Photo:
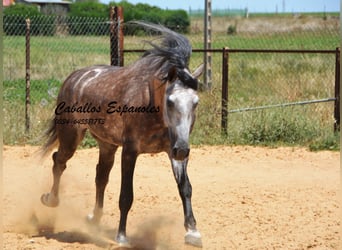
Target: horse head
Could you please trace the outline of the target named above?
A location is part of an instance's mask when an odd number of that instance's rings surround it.
[[[195,121],[195,113],[199,98],[197,94],[198,79],[203,70],[203,64],[191,74],[187,69],[179,70],[181,69],[173,70],[171,74],[177,74],[173,81],[169,83],[165,92],[163,113],[164,117],[164,122],[168,129],[170,141],[170,155],[172,159],[182,161],[188,157],[190,152],[189,141],[189,137]]]

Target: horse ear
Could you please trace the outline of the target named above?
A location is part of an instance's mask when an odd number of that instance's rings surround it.
[[[192,74],[192,76],[196,79],[197,79],[202,75],[204,68],[204,64],[201,64],[198,68],[197,66],[197,70],[196,68],[195,70]]]
[[[172,82],[176,79],[177,75],[177,71],[176,66],[175,68],[174,66],[170,68],[167,76],[167,80],[170,82]]]

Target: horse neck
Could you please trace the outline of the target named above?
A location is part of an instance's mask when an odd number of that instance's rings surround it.
[[[165,94],[167,84],[162,82],[158,78],[154,78],[150,84],[150,102],[151,106],[158,107],[159,107],[159,112],[161,116],[162,119],[163,115],[163,111]]]

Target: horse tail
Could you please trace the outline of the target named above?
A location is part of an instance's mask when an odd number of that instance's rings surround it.
[[[54,149],[58,144],[58,139],[56,130],[56,126],[55,119],[52,119],[50,123],[50,125],[48,129],[45,133],[45,136],[47,139],[46,143],[42,146],[41,151],[41,156],[44,157]]]

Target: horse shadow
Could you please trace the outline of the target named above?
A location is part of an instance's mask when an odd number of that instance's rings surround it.
[[[55,240],[62,243],[66,243],[73,244],[71,243],[86,244],[92,244],[98,247],[110,250],[153,250],[157,248],[156,237],[154,233],[147,230],[141,234],[133,236],[129,238],[130,244],[129,246],[121,246],[116,242],[114,240],[117,233],[117,229],[109,229],[102,226],[97,226],[97,230],[92,230],[85,232],[75,230],[55,232],[54,228],[41,226],[38,230],[38,233],[32,236],[32,238],[37,238],[42,237],[48,240]]]
[[[73,244],[71,243],[88,244],[92,244],[98,247],[111,250],[153,250],[162,247],[162,249],[169,249],[169,242],[158,242],[158,232],[163,226],[172,224],[172,219],[161,216],[157,216],[148,220],[138,226],[137,233],[129,237],[130,246],[120,246],[115,240],[118,230],[107,225],[96,225],[92,224],[86,219],[74,229],[59,231],[55,228],[53,219],[47,222],[43,220],[38,220],[37,216],[33,214],[30,219],[30,224],[35,227],[35,232],[32,236],[32,238],[38,238],[42,237],[48,240],[55,240],[59,242]]]

